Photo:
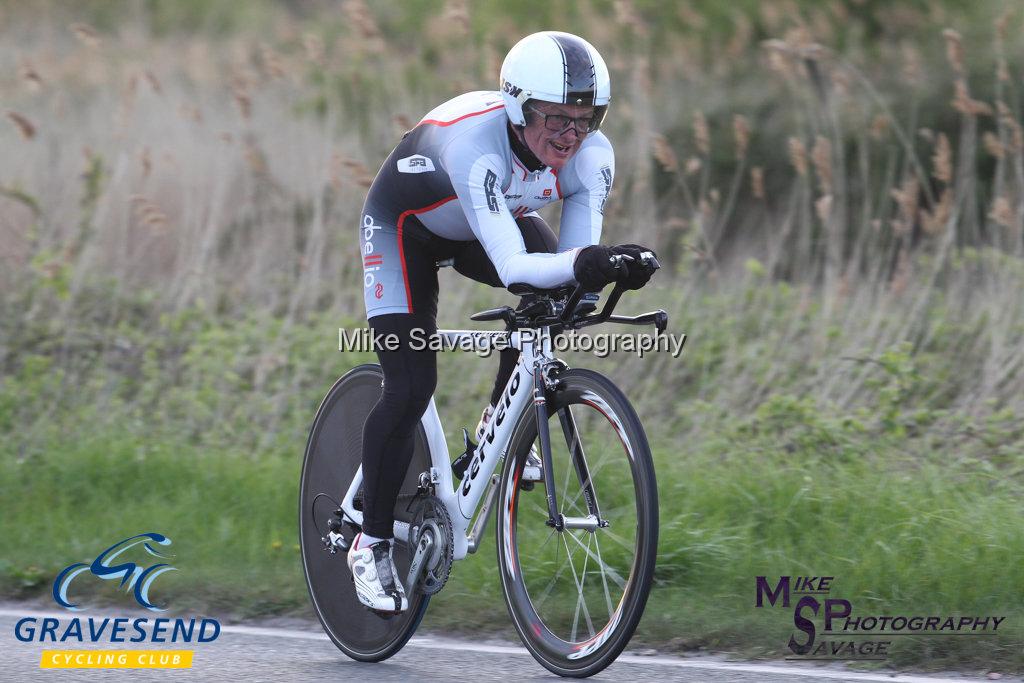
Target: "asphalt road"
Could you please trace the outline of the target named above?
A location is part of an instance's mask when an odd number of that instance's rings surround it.
[[[430,635],[415,636],[402,651],[382,664],[364,664],[350,660],[335,648],[315,623],[290,622],[287,628],[232,625],[222,625],[221,635],[213,643],[184,645],[60,643],[19,642],[14,635],[16,621],[23,617],[60,617],[65,623],[71,616],[88,617],[84,613],[49,612],[8,604],[0,608],[0,681],[70,680],[84,681],[121,679],[135,681],[270,681],[277,683],[296,681],[451,681],[564,680],[548,673],[518,643],[469,641]],[[866,674],[848,672],[839,667],[792,666],[728,661],[713,657],[683,657],[635,654],[628,651],[614,664],[590,681],[719,681],[760,683],[846,681],[886,681],[892,683],[928,683],[987,679],[953,675],[946,676]],[[56,670],[39,668],[43,649],[190,649],[196,652],[191,670]]]

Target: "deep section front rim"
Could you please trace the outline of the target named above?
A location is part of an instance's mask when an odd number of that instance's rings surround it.
[[[547,515],[542,483],[536,483],[532,491],[522,490],[523,462],[536,433],[535,419],[528,413],[517,426],[503,473],[497,529],[502,586],[513,622],[524,643],[541,664],[559,675],[590,676],[611,663],[628,642],[641,617],[652,581],[657,545],[657,494],[650,451],[638,419],[622,393],[605,377],[583,369],[564,372],[560,391],[548,395],[553,467],[560,513],[581,518],[594,508],[581,501],[580,473],[564,436],[566,432],[563,408],[571,412],[579,439],[576,445],[584,455],[597,509],[610,526],[589,531],[569,529],[558,533],[546,525]],[[572,483],[580,492],[572,495]]]

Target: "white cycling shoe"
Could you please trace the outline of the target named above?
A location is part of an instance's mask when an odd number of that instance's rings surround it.
[[[537,449],[536,444],[532,445],[523,470],[522,481],[528,483],[543,481],[542,470],[542,462]],[[488,406],[483,412],[475,434],[477,443],[481,443],[494,410],[493,406]]]
[[[348,552],[347,562],[352,574],[357,596],[362,604],[374,611],[393,614],[404,611],[408,608],[408,601],[400,577],[394,564],[392,541],[384,540],[356,550],[362,535],[358,534],[353,541],[352,546]]]

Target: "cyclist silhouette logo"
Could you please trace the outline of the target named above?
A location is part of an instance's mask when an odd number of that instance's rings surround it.
[[[78,575],[88,571],[102,580],[120,580],[118,587],[133,592],[136,601],[142,606],[152,611],[162,612],[167,610],[151,603],[149,596],[150,587],[156,578],[166,572],[177,570],[169,564],[161,562],[145,567],[130,561],[113,564],[116,559],[131,548],[141,545],[148,554],[158,558],[165,559],[173,556],[161,553],[153,545],[168,546],[173,542],[167,536],[153,532],[148,532],[125,539],[111,546],[102,552],[89,564],[78,562],[67,567],[59,573],[54,582],[52,592],[54,600],[61,606],[74,611],[82,610],[77,604],[70,602],[67,594],[70,584]]]

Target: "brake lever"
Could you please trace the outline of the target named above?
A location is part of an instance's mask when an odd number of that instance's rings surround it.
[[[633,257],[627,254],[613,254],[610,258],[614,265],[614,267],[617,271],[621,269],[623,261],[630,262],[636,261]]]

